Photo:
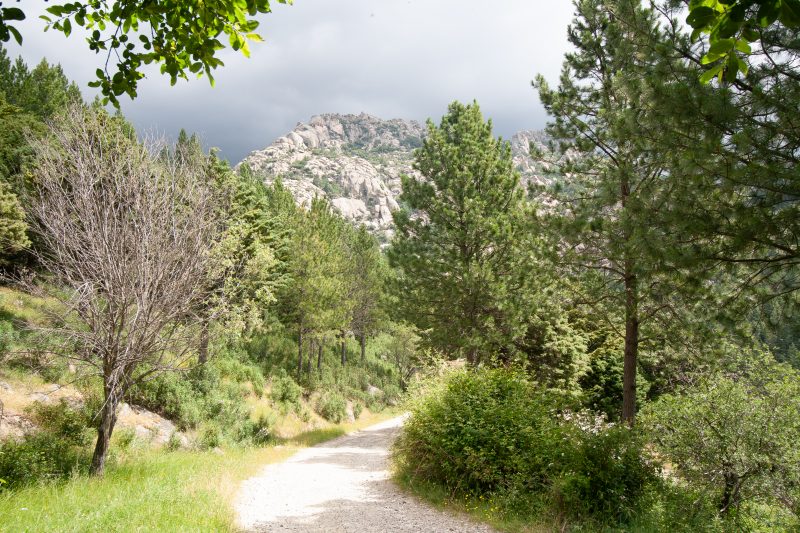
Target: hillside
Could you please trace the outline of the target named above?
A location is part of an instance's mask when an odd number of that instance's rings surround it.
[[[358,115],[346,114],[323,114],[312,117],[308,123],[300,123],[290,132],[276,140],[266,148],[252,152],[239,165],[249,165],[252,170],[261,175],[268,184],[280,176],[299,204],[306,204],[316,196],[328,198],[336,209],[346,218],[358,224],[363,224],[385,242],[392,236],[393,227],[391,212],[398,208],[398,197],[401,191],[401,174],[416,174],[412,167],[414,149],[420,146],[425,134],[425,126],[417,122],[400,119],[385,120],[363,113]],[[547,166],[531,157],[529,147],[531,142],[544,150],[546,138],[541,131],[526,130],[516,133],[511,140],[514,163],[522,176],[523,184],[544,182],[547,174]]]

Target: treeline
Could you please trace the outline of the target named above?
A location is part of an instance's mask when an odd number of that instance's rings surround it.
[[[141,139],[123,116],[84,102],[60,69],[44,62],[31,72],[20,60],[12,63],[0,49],[2,160],[0,225],[4,283],[39,299],[41,318],[31,322],[8,311],[0,317],[0,365],[31,370],[57,382],[76,382],[85,398],[77,412],[65,404],[51,412],[39,407],[29,417],[73,420],[78,437],[63,434],[61,422],[45,424],[22,443],[7,442],[0,447],[0,476],[11,485],[67,475],[74,469],[103,473],[122,401],[142,406],[171,418],[181,431],[196,430],[198,446],[265,442],[271,438],[274,416],[253,417],[247,405],[248,397],[261,397],[270,379],[272,403],[308,423],[311,417],[300,402],[303,396],[322,417],[335,422],[396,403],[414,370],[415,336],[411,329],[390,321],[387,288],[390,272],[376,240],[364,229],[351,226],[321,199],[300,207],[278,178],[271,187],[245,167],[235,171],[214,153],[205,153],[197,137],[181,131],[174,144],[162,139]],[[81,428],[97,432],[91,461],[80,459],[89,442]]]

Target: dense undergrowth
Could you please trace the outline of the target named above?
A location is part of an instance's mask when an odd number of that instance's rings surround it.
[[[296,433],[356,420],[367,410],[371,416],[398,402],[401,393],[398,370],[384,357],[386,339],[381,337],[368,344],[363,364],[357,355],[359,347],[353,340],[345,347],[352,358],[342,367],[338,345],[325,348],[319,365],[298,375],[295,366],[296,343],[284,329],[252,336],[246,342],[217,340],[210,346],[210,361],[202,365],[191,363],[182,371],[161,373],[131,389],[124,400],[130,404],[157,413],[175,424],[176,432],[165,445],[168,450],[182,448],[200,451],[214,448],[245,449],[277,443]],[[79,367],[70,369],[63,359],[49,356],[41,337],[29,332],[32,321],[46,321],[45,309],[53,304],[5,287],[0,294],[0,381],[35,376],[38,381],[73,386],[80,395],[80,401],[56,401],[34,402],[26,407],[23,416],[32,422],[33,427],[23,438],[0,441],[0,491],[15,491],[39,482],[51,482],[87,475],[96,433],[97,418],[102,402],[100,382]],[[115,431],[110,462],[113,466],[136,439],[130,429],[120,428]]]
[[[697,433],[715,432],[700,419],[676,416],[674,398],[650,404],[637,427],[607,423],[602,416],[582,409],[566,396],[542,389],[522,373],[501,369],[456,372],[425,384],[409,403],[411,415],[393,451],[397,477],[404,486],[438,504],[465,510],[508,531],[550,530],[587,531],[790,531],[800,526],[792,498],[798,496],[796,451],[780,442],[797,433],[798,413],[793,389],[778,385],[798,376],[784,368],[783,378],[772,378],[760,398],[752,391],[749,402],[769,403],[782,411],[780,417],[763,410],[762,421],[773,420],[754,431],[743,422],[736,424],[713,410],[713,403],[733,394],[729,386],[710,398],[707,389],[693,389],[680,404],[694,415],[703,410],[705,417],[725,422],[729,435],[710,440]],[[750,495],[723,511],[719,504],[726,489],[724,475],[727,456],[743,465],[741,493]],[[776,444],[761,448],[742,439],[769,436]],[[750,409],[750,423],[757,417]]]

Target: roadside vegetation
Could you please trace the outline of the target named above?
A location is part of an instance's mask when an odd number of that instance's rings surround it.
[[[465,511],[508,531],[797,531],[800,527],[800,325],[798,321],[800,94],[797,0],[742,1],[577,0],[562,75],[555,84],[539,76],[533,84],[549,117],[546,148],[530,147],[545,175],[522,184],[509,144],[496,136],[477,103],[453,102],[417,143],[411,175],[403,176],[393,238],[383,249],[365,227],[354,227],[319,197],[300,207],[278,176],[260,176],[245,165],[234,170],[183,130],[174,142],[140,138],[125,117],[86,102],[59,67],[43,62],[34,69],[0,51],[0,522],[13,530],[176,529],[232,529],[230,499],[238,483],[261,465],[407,406],[410,416],[394,448],[395,476],[407,489],[444,507]],[[135,85],[100,74],[104,95],[135,92]],[[301,160],[286,177],[306,178]],[[8,7],[0,16],[17,21],[22,11]]]

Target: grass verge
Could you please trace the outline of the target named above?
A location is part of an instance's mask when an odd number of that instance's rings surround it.
[[[77,477],[66,482],[40,484],[12,492],[0,493],[0,530],[19,532],[57,531],[68,532],[235,531],[235,519],[232,502],[241,481],[253,475],[266,464],[283,461],[302,447],[313,445],[371,425],[395,416],[397,412],[385,411],[378,414],[365,415],[355,422],[307,432],[263,448],[231,449],[221,452],[167,451],[142,451],[133,453],[110,468],[102,479]]]

